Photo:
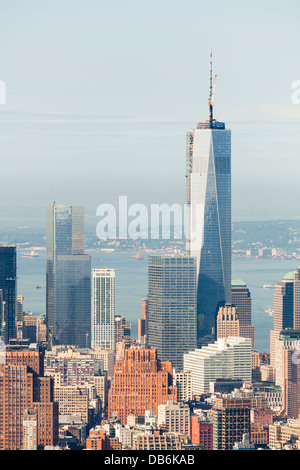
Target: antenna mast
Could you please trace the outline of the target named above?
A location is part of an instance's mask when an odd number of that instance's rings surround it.
[[[209,122],[212,123],[213,121],[213,105],[214,93],[217,75],[214,76],[214,81],[212,77],[213,76],[212,69],[212,52],[211,50],[210,57],[210,85],[209,104]]]

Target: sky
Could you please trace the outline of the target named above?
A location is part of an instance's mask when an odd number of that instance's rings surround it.
[[[186,203],[185,158],[186,132],[198,122],[208,120],[209,58],[212,49],[214,71],[217,75],[214,116],[232,130],[232,220],[256,220],[300,217],[299,201],[300,197],[300,104],[293,102],[293,84],[300,80],[300,5],[298,0],[253,2],[228,1],[128,0],[110,2],[99,0],[54,0],[43,2],[36,0],[0,0],[0,79],[6,86],[5,104],[0,104],[0,154],[2,163],[0,175],[0,227],[9,224],[44,223],[45,206],[52,202],[84,205],[88,216],[95,217],[97,206],[106,202],[117,206],[119,196],[127,195],[129,204]]]

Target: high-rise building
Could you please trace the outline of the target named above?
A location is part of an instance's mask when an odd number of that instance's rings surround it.
[[[166,432],[170,432],[190,436],[190,409],[188,404],[180,403],[173,403],[172,401],[168,401],[166,404],[162,404],[158,406],[157,425],[163,427]]]
[[[121,360],[123,360],[125,356],[125,350],[135,345],[144,345],[131,338],[126,338],[128,339],[124,339],[116,344],[115,355],[115,359],[116,361]]]
[[[127,321],[125,317],[119,315],[115,315],[115,344],[122,341],[130,338],[131,332],[131,323]]]
[[[199,445],[206,450],[213,450],[213,428],[212,417],[208,414],[201,413],[203,414],[196,413],[198,414],[192,414],[191,419],[191,440],[192,444]]]
[[[53,398],[54,384],[52,378],[43,376],[43,352],[38,348],[33,349],[26,341],[11,341],[5,350],[5,364],[0,364],[0,420],[1,424],[0,443],[0,450],[19,450],[33,446],[43,448],[48,445],[56,445],[58,441],[58,405]],[[29,420],[28,410],[32,411],[32,416]],[[36,416],[35,420],[31,419]]]
[[[251,406],[250,399],[242,397],[237,398],[233,397],[224,397],[222,398],[217,398],[214,405],[213,410],[213,450],[232,450],[235,443],[241,441],[243,437],[243,434],[250,434],[250,408]]]
[[[92,346],[93,348],[97,347],[106,350],[115,350],[115,269],[101,268],[99,269],[93,269],[92,274]]]
[[[219,338],[216,342],[190,352],[184,355],[184,372],[191,371],[192,377],[192,390],[193,394],[199,395],[210,392],[210,382],[214,382],[217,379],[239,379],[247,382],[251,382],[252,375],[251,364],[251,354],[252,346],[250,338],[235,337]]]
[[[187,211],[186,244],[187,254],[197,258],[197,326],[198,346],[214,341],[216,332],[216,317],[219,306],[225,303],[231,304],[231,150],[231,131],[225,128],[225,123],[216,121],[213,117],[213,86],[211,69],[211,84],[209,103],[209,109],[210,113],[208,122],[199,122],[196,128],[187,132],[187,162],[186,166],[187,188]]]
[[[6,343],[8,343],[10,338],[16,338],[16,325],[17,303],[17,289],[16,285],[17,281],[16,266],[16,247],[8,246],[1,246],[0,249],[0,315],[1,324],[0,322],[2,340]]]
[[[146,410],[152,410],[156,417],[159,404],[165,404],[169,401],[177,402],[177,388],[173,387],[172,370],[172,364],[168,361],[159,361],[156,348],[133,347],[125,350],[125,357],[123,361],[117,361],[115,365],[114,378],[109,391],[108,406],[108,418],[116,414],[121,423],[126,425],[128,415],[133,414],[140,415],[144,415]]]
[[[13,365],[25,365],[29,367],[33,371],[36,376],[44,376],[44,352],[41,348],[34,345],[30,345],[29,340],[25,339],[20,340],[16,340],[12,339],[6,347],[5,352],[5,363]]]
[[[287,417],[292,418],[298,418],[300,410],[300,364],[299,357],[295,360],[294,353],[299,354],[299,349],[293,348],[287,348],[283,349],[282,354],[282,367],[283,385],[282,389],[283,393],[283,409]],[[297,347],[299,348],[299,342]]]
[[[46,312],[48,340],[53,344],[63,344],[76,345],[80,347],[89,347],[91,332],[91,260],[89,255],[84,254],[84,211],[82,206],[58,205],[54,204],[47,206],[47,226],[46,235],[47,239],[46,250]]]
[[[280,387],[282,391],[283,409],[286,415],[290,418],[296,418],[299,416],[300,408],[300,357],[299,349],[300,339],[300,330],[290,329],[286,329],[281,331],[277,340],[276,341],[275,362],[274,366],[275,370],[275,378],[276,385]]]
[[[94,347],[92,353],[94,358],[100,360],[102,363],[102,370],[107,372],[107,375],[109,379],[113,379],[114,370],[115,358],[115,354],[114,350],[104,350],[99,347]]]
[[[237,313],[236,307],[231,305],[224,305],[219,308],[217,318],[217,338],[225,338],[229,336],[240,336],[240,322]]]
[[[177,389],[177,398],[179,402],[187,402],[191,400],[192,400],[192,376],[190,371],[186,372],[182,371],[178,371],[178,373],[175,368],[173,371],[173,383],[174,385]]]
[[[37,413],[33,410],[29,410],[24,410],[23,425],[23,450],[37,450],[37,441],[38,429],[37,418],[38,420]]]
[[[80,414],[82,419],[87,423],[89,416],[88,410],[91,408],[98,410],[100,401],[105,404],[107,400],[107,392],[106,388],[107,384],[107,376],[102,372],[103,365],[103,361],[95,357],[92,350],[83,349],[75,347],[59,346],[55,346],[49,351],[45,352],[44,364],[45,376],[51,376],[54,380],[54,396],[59,405],[60,414]]]
[[[56,385],[54,389],[54,397],[55,401],[59,404],[59,413],[65,415],[69,415],[76,414],[81,416],[81,419],[88,423],[89,404],[88,387],[84,386],[61,385],[63,386]]]
[[[101,362],[96,359],[86,350],[80,350],[77,348],[69,348],[63,349],[53,347],[52,350],[45,352],[44,363],[44,373],[48,376],[56,376],[56,383],[62,386],[82,386],[86,384],[94,384],[94,376],[97,371],[97,362]]]
[[[24,297],[21,295],[17,295],[16,320],[16,338],[22,339],[23,335],[23,316],[24,312],[23,311],[23,307]]]
[[[0,446],[0,450],[21,450],[23,442],[23,414],[26,408],[33,406],[33,374],[26,365],[13,366],[4,364],[0,364],[0,415],[1,423]]]
[[[280,332],[275,342],[276,349],[275,347],[274,363],[273,365],[275,373],[275,383],[283,390],[285,386],[285,382],[287,379],[286,374],[286,370],[284,373],[284,368],[287,368],[284,365],[283,352],[288,350],[294,352],[299,347],[300,337],[300,330],[286,329]],[[297,360],[298,363],[298,357]]]
[[[286,329],[291,329],[295,328],[298,329],[298,319],[300,316],[300,311],[297,307],[297,291],[296,287],[298,282],[294,280],[300,271],[299,267],[298,270],[294,270],[290,271],[283,276],[282,280],[278,282],[275,288],[274,298],[273,319],[273,328],[270,332],[270,365],[275,368],[276,366],[277,343],[281,332]]]
[[[107,405],[108,395],[108,388],[109,386],[107,372],[105,371],[101,373],[103,374],[101,375],[99,374],[94,376],[94,382],[96,393],[96,395],[100,398],[101,402],[102,409],[105,409]]]
[[[46,314],[41,314],[37,319],[37,342],[41,344],[46,343],[47,341],[47,331],[46,318]]]
[[[229,336],[235,336],[240,337],[251,338],[252,342],[252,349],[254,349],[254,326],[241,322],[240,317],[238,313],[237,307],[233,305],[225,305],[220,307],[218,312],[217,319],[217,338],[225,338]]]
[[[26,312],[28,313],[23,316],[23,337],[24,339],[28,339],[32,343],[36,343],[37,341],[37,317],[36,317],[30,312]]]
[[[241,325],[251,325],[252,309],[251,295],[249,289],[243,280],[239,279],[232,279],[231,290],[231,300],[232,304],[236,307],[240,324]]]
[[[196,337],[196,258],[185,256],[157,255],[148,257],[148,345],[157,349],[158,355],[162,360],[169,360],[177,371],[183,370],[183,354],[194,349],[197,347]]]
[[[293,282],[294,286],[294,291],[293,320],[293,328],[296,329],[300,329],[300,267],[297,268],[294,273],[294,278]]]
[[[141,304],[141,317],[138,321],[138,339],[141,343],[145,345],[147,344],[148,330],[148,299],[142,299]]]

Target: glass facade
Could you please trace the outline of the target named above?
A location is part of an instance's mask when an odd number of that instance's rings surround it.
[[[9,338],[14,338],[16,333],[16,313],[17,291],[16,282],[17,284],[16,269],[16,247],[0,247],[0,317],[1,335],[2,339],[5,343],[9,343]]]
[[[46,311],[48,338],[53,344],[61,344],[76,345],[80,347],[89,347],[91,336],[91,261],[90,256],[84,254],[84,211],[82,206],[57,205],[53,204],[47,207],[46,292]]]
[[[197,258],[197,329],[198,345],[204,344],[211,341],[215,338],[217,313],[219,306],[225,303],[231,304],[231,131],[225,129],[225,125],[208,128],[207,123],[199,123],[197,128],[187,132],[187,225],[186,229],[187,241],[187,254]]]
[[[183,370],[183,354],[197,348],[196,335],[196,262],[195,258],[186,256],[181,256],[155,255],[148,258],[148,345],[157,349],[158,357],[161,360],[167,360],[171,361],[173,366],[179,371]]]

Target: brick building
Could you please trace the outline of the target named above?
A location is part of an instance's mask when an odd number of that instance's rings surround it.
[[[86,441],[86,450],[122,450],[122,445],[116,437],[108,437],[105,430],[99,429],[91,429],[88,437]]]
[[[108,403],[108,416],[110,417],[116,412],[121,423],[126,425],[126,418],[130,414],[144,415],[146,410],[153,410],[155,416],[157,416],[158,408],[159,404],[165,404],[169,401],[177,402],[177,389],[172,384],[172,364],[168,361],[160,362],[157,357],[157,352],[155,348],[133,347],[125,350],[125,357],[123,361],[117,361],[115,365],[114,378],[109,392]]]
[[[53,380],[49,377],[43,377],[43,352],[38,348],[29,348],[26,342],[18,343],[11,342],[6,349],[5,364],[0,364],[0,427],[2,432],[0,434],[0,450],[20,450],[24,448],[24,424],[29,428],[29,420],[28,410],[31,410],[31,418],[35,414],[37,418],[35,427],[37,435],[32,437],[32,442],[36,441],[36,445],[39,449],[45,446],[52,446],[58,444],[58,404],[54,402],[53,387]],[[22,423],[25,417],[25,424]],[[30,427],[34,430],[34,425]]]
[[[195,445],[199,445],[206,450],[213,450],[213,422],[206,417],[194,414],[191,417],[191,442]]]

